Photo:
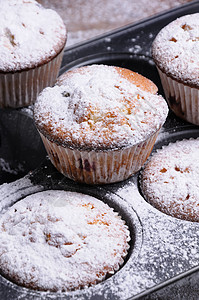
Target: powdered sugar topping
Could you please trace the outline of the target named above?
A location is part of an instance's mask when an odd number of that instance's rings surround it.
[[[0,225],[1,230],[0,234],[1,238],[0,259],[3,274],[18,282],[18,284],[42,290],[72,290],[96,283],[104,278],[107,273],[113,273],[118,269],[127,253],[129,237],[129,232],[127,227],[118,215],[109,206],[98,200],[90,196],[76,193],[61,191],[50,191],[40,192],[27,197],[15,204],[6,212],[1,216]]]
[[[62,50],[65,44],[66,36],[66,31],[65,26],[62,20],[56,12],[50,9],[46,9],[44,8],[34,0],[10,0],[8,1],[0,0],[1,13],[0,22],[0,70],[5,72],[10,71],[14,71],[34,67],[45,61],[49,60]]]
[[[148,200],[156,207],[166,213],[179,218],[194,221],[199,221],[199,184],[198,180],[199,174],[199,139],[194,140],[185,140],[174,143],[164,147],[152,156],[151,160],[146,165],[142,177],[142,189]]]
[[[67,144],[71,147],[107,149],[122,147],[138,143],[158,130],[164,122],[166,118],[168,110],[165,100],[161,97],[144,91],[128,80],[122,77],[118,71],[113,67],[101,65],[93,65],[87,68],[86,72],[73,72],[60,85],[52,88],[47,88],[41,93],[36,102],[34,112],[36,123],[41,131],[50,138],[50,137],[63,144]]]
[[[161,70],[176,79],[195,86],[199,88],[198,72],[199,74],[199,60],[198,56],[199,50],[199,13],[195,13],[197,14],[187,15],[177,19],[162,29],[156,38],[153,44],[152,51],[153,56],[155,61]]]

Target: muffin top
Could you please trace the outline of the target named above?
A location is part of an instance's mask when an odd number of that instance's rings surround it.
[[[199,174],[199,139],[186,140],[178,141],[162,148],[155,153],[148,162],[143,170],[141,184],[142,190],[147,200],[153,205],[165,213],[178,218],[193,221],[199,221],[199,180],[198,182]]]
[[[66,28],[60,16],[54,10],[43,8],[40,4],[33,0],[0,0],[0,5],[1,9],[0,14],[0,72],[7,72],[21,70],[28,68],[32,68],[49,61],[53,57],[61,51],[65,44],[66,40]]]
[[[160,69],[168,75],[174,79],[185,84],[198,88],[199,86],[199,55],[198,57],[199,49],[199,13],[195,13],[197,14],[187,15],[182,17],[175,20],[162,29],[157,36],[154,41],[152,47],[152,54],[155,62]]]
[[[71,71],[61,76],[57,83],[61,85],[50,88],[46,88],[39,96],[35,104],[34,113],[34,119],[39,130],[50,140],[67,147],[89,150],[101,150],[118,149],[136,144],[144,140],[159,129],[164,122],[168,112],[168,108],[164,99],[160,96],[152,94],[157,90],[156,86],[149,80],[140,75],[131,71],[117,67],[101,65],[92,65]]]
[[[10,279],[21,285],[38,290],[64,291],[68,291],[94,284],[103,279],[107,274],[113,274],[123,262],[123,258],[127,255],[130,237],[129,231],[123,220],[108,205],[93,197],[78,193],[54,190],[50,190],[33,194],[21,200],[15,204],[2,215],[0,219],[0,260],[1,272]]]

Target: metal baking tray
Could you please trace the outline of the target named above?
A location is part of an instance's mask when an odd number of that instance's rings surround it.
[[[77,183],[66,178],[57,171],[46,156],[45,150],[32,120],[31,109],[22,109],[12,110],[0,110],[0,193],[1,197],[0,208],[2,212],[17,201],[30,194],[47,189],[61,189],[80,192],[94,196],[105,202],[118,211],[129,227],[131,234],[130,250],[123,266],[113,276],[94,286],[74,292],[62,293],[39,292],[19,286],[0,275],[0,299],[4,300],[25,299],[78,299],[83,300],[118,299],[123,300],[132,299],[199,299],[199,223],[180,220],[166,215],[156,209],[146,202],[139,189],[139,172],[127,180],[120,183],[101,186],[90,186]],[[161,28],[179,16],[199,11],[199,1],[194,1],[185,5],[143,21],[120,29],[65,50],[64,57],[60,74],[73,68],[94,63],[114,65],[129,68],[149,78],[156,83],[159,89],[159,93],[163,94],[158,74],[150,54],[151,43]],[[199,137],[199,127],[190,124],[177,118],[171,111],[155,145],[153,150],[174,141],[192,137]]]

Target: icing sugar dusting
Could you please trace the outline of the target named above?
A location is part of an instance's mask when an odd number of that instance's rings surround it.
[[[103,149],[107,149],[118,148],[135,144],[141,141],[158,130],[164,122],[168,113],[168,109],[165,101],[162,97],[143,91],[131,82],[120,75],[118,71],[113,67],[101,65],[94,65],[87,68],[87,72],[71,72],[71,75],[58,86],[51,88],[47,88],[41,93],[36,102],[34,110],[34,115],[36,123],[41,131],[50,136],[63,144],[68,144],[72,147],[79,147]]]
[[[46,60],[48,60],[60,52],[64,46],[66,37],[66,31],[65,26],[62,20],[56,12],[50,9],[46,9],[44,8],[34,0],[27,1],[23,0],[10,0],[8,1],[0,0],[1,13],[0,24],[0,71],[6,71],[18,70],[26,68],[34,67]]]
[[[134,221],[136,218],[135,211],[140,220],[140,227],[138,223],[133,221],[136,228],[139,228],[139,232],[135,231],[135,239],[140,241],[134,257],[134,245],[133,250],[124,266],[113,276],[101,283],[85,289],[66,293],[54,293],[42,292],[38,293],[29,289],[19,289],[20,293],[20,299],[59,299],[76,299],[80,300],[91,299],[116,299],[125,300],[133,296],[138,298],[138,294],[152,287],[186,271],[193,267],[198,265],[199,253],[199,246],[198,242],[199,234],[199,223],[180,220],[164,214],[146,202],[140,194],[137,188],[137,178],[130,178],[132,179],[120,184],[107,186],[106,189],[110,190],[114,187],[115,194],[111,193],[112,203],[117,203],[120,207],[125,208],[126,217],[129,213]],[[4,201],[0,203],[0,209],[11,205],[26,195],[40,191],[45,187],[33,185],[27,176],[11,184],[0,185],[1,197]],[[3,280],[7,289],[12,288],[16,291],[16,286],[10,282]],[[140,231],[142,237],[137,237]],[[111,196],[109,192],[105,198]]]
[[[198,180],[199,176],[199,139],[194,140],[185,140],[174,143],[164,147],[156,152],[145,166],[142,176],[142,189],[148,200],[156,207],[167,214],[180,218],[192,221],[199,221],[199,184]]]
[[[99,282],[105,277],[107,273],[112,274],[117,270],[122,263],[129,247],[128,242],[130,239],[129,232],[123,220],[109,206],[98,200],[90,196],[76,193],[61,191],[46,191],[33,194],[16,203],[1,216],[0,225],[1,231],[0,236],[1,240],[0,255],[0,260],[3,274],[9,277],[18,283],[22,285],[40,290],[63,291],[77,289]]]
[[[137,179],[135,184],[131,181],[115,192],[132,205],[139,217],[142,225],[143,233],[143,241],[138,260],[135,261],[133,267],[123,274],[123,279],[121,276],[120,279],[119,286],[121,284],[123,289],[117,292],[118,299],[127,299],[135,295],[169,279],[171,279],[175,276],[181,274],[195,266],[198,266],[199,251],[198,236],[199,223],[180,220],[164,214],[146,202],[139,192],[137,186]],[[171,292],[169,300],[173,295]],[[132,285],[130,283],[132,279]]]
[[[155,61],[161,70],[162,70],[173,77],[178,80],[182,80],[186,83],[193,84],[199,86],[198,82],[199,62],[198,56],[199,48],[199,14],[198,13],[190,15],[187,15],[177,19],[162,29],[156,38],[153,44],[152,51],[153,56]]]
[[[19,171],[20,172],[23,172],[24,170],[24,169],[23,165],[19,163],[14,169],[10,166],[9,162],[7,162],[4,158],[0,158],[0,171],[2,171],[12,174],[17,175]]]

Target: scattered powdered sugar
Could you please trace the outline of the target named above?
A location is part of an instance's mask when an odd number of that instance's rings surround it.
[[[10,183],[5,183],[1,185],[0,186],[1,197],[0,206],[0,213],[4,213],[7,209],[10,206],[14,204],[17,200],[30,194],[31,193],[35,193],[39,191],[43,190],[43,187],[33,185],[31,181],[28,176],[26,176],[20,179]]]
[[[104,30],[102,29],[91,28],[91,29],[85,31],[83,30],[78,30],[74,32],[68,31],[67,36],[67,40],[66,47],[75,46],[73,45],[84,41],[88,39],[95,38],[99,35],[103,34],[104,32]],[[70,25],[72,25],[71,23]]]
[[[87,40],[105,32],[110,31],[116,28],[136,22],[148,17],[172,8],[172,7],[179,6],[190,1],[191,0],[152,0],[149,6],[147,0],[131,1],[133,0],[100,0],[102,1],[94,0],[90,1],[80,0],[70,1],[72,0],[61,0],[57,1],[53,0],[37,0],[43,5],[48,8],[51,7],[57,11],[63,19],[69,31],[68,40],[66,46]]]
[[[170,134],[168,131],[166,131],[164,127],[162,127],[156,139],[155,145],[156,144],[161,141],[165,140]]]
[[[62,20],[56,12],[50,9],[46,9],[44,8],[34,0],[10,0],[8,1],[0,0],[1,13],[0,24],[0,70],[5,72],[10,71],[14,71],[34,67],[43,62],[47,61],[61,51],[65,44],[66,36],[66,31],[65,26]]]
[[[153,44],[152,49],[152,54],[155,61],[161,70],[174,78],[174,79],[181,80],[185,83],[191,84],[199,87],[198,81],[199,63],[198,55],[199,49],[199,14],[197,13],[191,15],[187,15],[177,19],[162,29],[156,38]]]
[[[23,165],[19,163],[16,167],[15,165],[15,168],[12,168],[9,163],[9,161],[8,163],[5,159],[1,158],[0,159],[0,170],[1,170],[8,173],[16,175],[20,172],[24,171],[24,169]]]
[[[109,206],[98,200],[90,196],[73,192],[57,191],[50,190],[33,194],[16,203],[1,216],[0,224],[1,232],[0,263],[3,274],[20,284],[31,288],[35,288],[39,290],[64,291],[76,289],[99,282],[108,274],[113,274],[121,265],[129,247],[128,243],[130,239],[128,229],[123,220]]]
[[[198,243],[199,233],[199,223],[180,220],[164,214],[156,209],[146,202],[139,192],[136,178],[123,184],[122,187],[117,186],[114,191],[118,195],[124,199],[127,203],[131,205],[139,217],[142,226],[143,236],[142,246],[139,252],[139,257],[131,266],[125,265],[127,268],[121,277],[118,283],[122,288],[117,291],[118,299],[127,299],[157,285],[163,283],[167,280],[172,280],[172,278],[198,265],[199,255],[199,247]],[[114,292],[115,287],[110,285],[110,289]],[[173,299],[171,294],[169,299]],[[108,190],[112,189],[110,186]]]
[[[125,211],[125,220],[131,221],[134,225],[133,236],[135,236],[135,243],[139,242],[135,249],[133,242],[130,255],[124,266],[110,278],[98,284],[85,289],[64,293],[32,292],[28,289],[17,288],[21,299],[76,299],[80,300],[91,299],[116,299],[125,300],[161,283],[168,279],[169,281],[174,276],[178,275],[193,267],[198,265],[199,255],[199,247],[198,243],[199,233],[199,223],[195,222],[188,222],[174,218],[162,213],[153,207],[143,199],[138,190],[136,176],[120,184],[102,187],[108,192],[106,198],[111,197],[111,203],[117,203],[118,207],[117,211]],[[42,187],[32,185],[30,180],[26,177],[10,184],[5,184],[0,187],[1,196],[4,200],[2,206],[3,207],[11,205],[16,201],[26,195],[42,189]],[[16,289],[16,286],[9,282],[4,280],[5,288]],[[52,202],[60,208],[63,203],[62,198]],[[99,188],[95,186],[95,191]],[[34,202],[30,201],[34,207]],[[8,211],[4,209],[4,214]],[[42,257],[45,254],[41,253]]]
[[[41,93],[36,102],[34,110],[34,118],[39,129],[50,138],[57,141],[70,146],[70,147],[108,149],[120,148],[126,146],[133,145],[145,139],[159,129],[165,121],[168,111],[166,103],[162,97],[142,90],[134,84],[120,75],[115,67],[100,65],[93,65],[86,68],[85,72],[80,71],[70,72],[69,76],[62,80],[58,80],[60,86],[56,86],[52,88],[47,88]]]
[[[134,45],[133,47],[129,48],[129,52],[132,52],[136,54],[141,52],[142,51],[142,47],[139,45]]]
[[[191,139],[187,140],[178,141],[162,148],[155,153],[146,165],[143,172],[141,185],[144,193],[149,202],[162,211],[173,216],[183,219],[186,219],[192,221],[199,221],[199,184],[198,180],[199,176],[199,139],[195,140]]]
[[[31,105],[27,107],[23,107],[19,110],[21,111],[30,117],[33,118],[33,105]]]

